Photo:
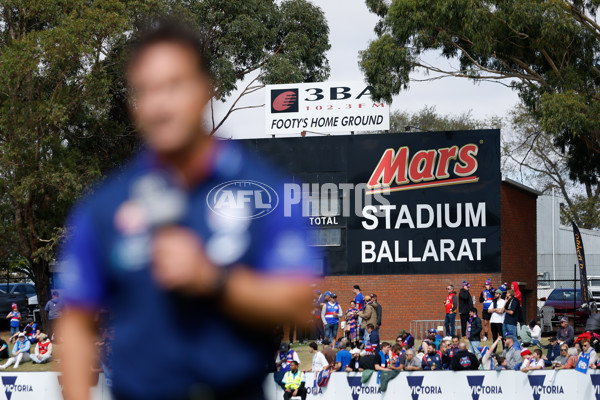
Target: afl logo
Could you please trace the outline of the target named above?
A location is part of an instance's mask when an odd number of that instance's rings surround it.
[[[275,190],[268,185],[257,181],[247,180],[235,180],[221,183],[213,188],[208,194],[207,199],[207,204],[211,211],[223,217],[246,220],[260,218],[269,214],[274,211],[278,204],[279,199]]]
[[[279,89],[277,90],[271,90],[271,113],[277,113],[298,112],[298,89]]]

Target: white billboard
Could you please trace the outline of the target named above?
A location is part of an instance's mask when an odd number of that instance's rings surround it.
[[[389,130],[389,105],[381,101],[373,101],[371,97],[372,88],[368,85],[359,81],[350,82],[332,82],[267,85],[265,92],[266,130],[268,134],[299,134],[304,131],[323,133],[359,131],[380,131]]]

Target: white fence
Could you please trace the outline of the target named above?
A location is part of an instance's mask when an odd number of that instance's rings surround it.
[[[590,371],[586,375],[573,370],[557,371],[546,370],[526,373],[515,371],[501,371],[441,372],[443,371],[401,373],[390,381],[386,392],[382,394],[375,372],[367,383],[361,383],[361,373],[334,373],[327,387],[323,388],[314,388],[314,374],[307,374],[308,399],[331,400],[434,400],[469,399],[476,400],[522,399],[543,400],[600,400],[600,371]],[[59,373],[47,372],[29,372],[15,373],[3,372],[0,376],[0,400],[62,400],[60,377]],[[267,400],[283,400],[283,390],[274,382],[273,375],[269,375],[264,386]],[[97,386],[91,389],[92,400],[111,400],[111,395],[102,377]]]

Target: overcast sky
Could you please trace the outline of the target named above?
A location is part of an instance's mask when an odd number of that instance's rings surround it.
[[[517,93],[497,83],[485,82],[475,84],[470,80],[458,78],[446,78],[429,82],[412,82],[408,90],[395,97],[390,110],[400,110],[417,111],[426,106],[435,106],[438,112],[445,114],[459,114],[470,110],[475,118],[482,118],[492,115],[503,116],[518,103]],[[331,48],[327,55],[331,68],[330,81],[348,81],[365,80],[358,66],[358,52],[367,48],[369,41],[376,38],[373,28],[377,21],[377,17],[368,11],[363,0],[312,0],[311,2],[321,7],[324,12],[330,28],[330,40]],[[217,136],[239,138],[264,138],[270,136],[265,134],[264,108],[237,111],[231,115],[217,133]],[[239,105],[244,106],[264,103],[264,89],[249,96],[245,96]],[[447,66],[449,61],[431,54],[425,60],[438,66]],[[216,110],[216,117],[223,115],[229,107],[232,100],[224,104],[220,104]],[[415,78],[423,78],[422,75],[414,74]],[[233,100],[237,97],[234,93]]]

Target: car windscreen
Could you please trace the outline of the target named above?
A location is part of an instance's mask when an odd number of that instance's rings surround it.
[[[572,290],[555,290],[548,296],[548,300],[559,301],[573,301],[574,299],[574,291]],[[577,289],[577,300],[581,301],[581,291]]]

